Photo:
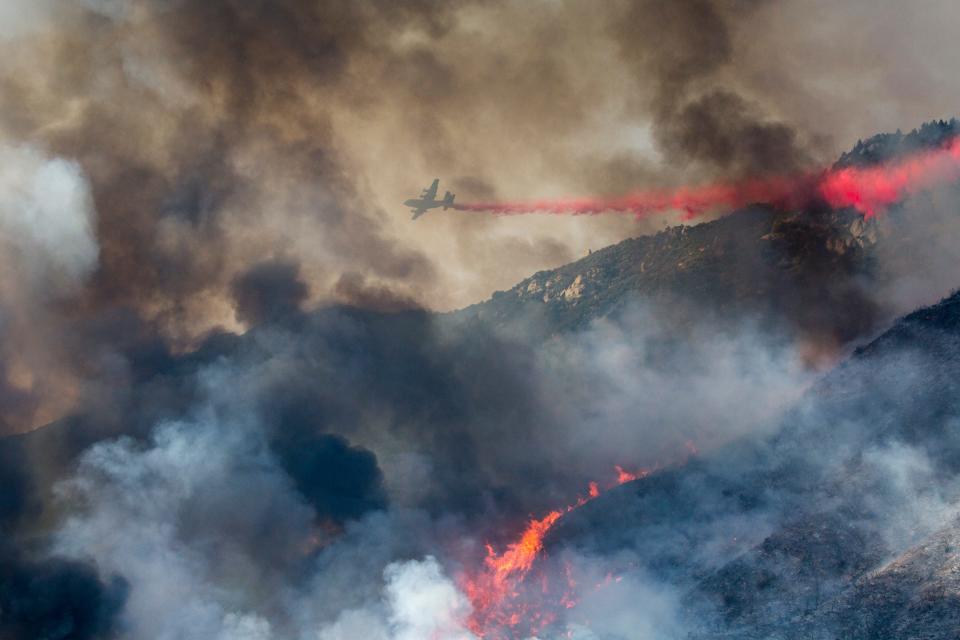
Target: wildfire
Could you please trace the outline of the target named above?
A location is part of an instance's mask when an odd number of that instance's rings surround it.
[[[651,474],[656,469],[642,469],[635,473],[627,471],[620,466],[616,464],[615,469],[617,473],[617,484],[621,484],[645,477]]]
[[[556,615],[552,607],[544,606],[543,598],[547,597],[560,609],[568,609],[576,606],[575,589],[576,585],[567,567],[565,584],[560,592],[550,597],[550,588],[546,576],[542,576],[539,593],[533,601],[520,589],[542,551],[545,536],[563,515],[576,509],[601,495],[602,491],[598,482],[590,482],[586,496],[579,497],[576,502],[560,510],[555,510],[538,519],[531,519],[517,540],[511,543],[500,554],[488,543],[482,569],[475,574],[462,577],[462,587],[472,605],[472,613],[467,622],[468,627],[477,637],[494,639],[509,638],[512,630],[522,624],[528,633],[535,634],[555,621]],[[632,474],[616,465],[617,479],[608,488],[648,476],[654,469],[642,469]]]
[[[473,612],[468,622],[468,628],[479,637],[499,637],[499,629],[512,628],[524,621],[531,625],[544,626],[553,620],[543,620],[538,608],[528,607],[520,601],[519,586],[532,567],[543,547],[543,540],[546,534],[562,515],[563,511],[552,511],[542,518],[531,520],[517,542],[509,544],[503,554],[497,554],[491,545],[487,545],[483,569],[477,576],[464,580],[464,590],[473,607]]]
[[[638,218],[669,211],[682,211],[685,219],[692,219],[713,211],[738,209],[753,203],[768,203],[785,208],[799,208],[815,200],[822,200],[834,208],[853,207],[867,217],[872,217],[908,196],[935,186],[960,179],[960,138],[955,137],[940,148],[917,152],[889,164],[865,168],[850,167],[791,176],[777,176],[732,182],[682,187],[678,189],[639,191],[617,198],[569,198],[471,203],[456,205],[456,209],[467,211],[484,211],[502,215],[533,213],[591,215],[607,212],[631,213]]]

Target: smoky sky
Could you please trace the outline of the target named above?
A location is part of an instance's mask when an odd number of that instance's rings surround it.
[[[232,290],[236,305],[236,312],[239,320],[249,325],[256,325],[297,313],[309,293],[307,287],[298,277],[298,265],[280,262],[265,262],[254,266],[235,279],[232,285]]]
[[[257,328],[239,353],[250,362],[272,362],[249,354],[262,338],[286,355],[304,330],[305,353],[324,352],[331,362],[296,361],[266,403],[280,415],[306,403],[314,434],[345,436],[344,452],[363,446],[408,473],[449,477],[498,452],[524,420],[532,420],[570,381],[544,380],[545,358],[569,363],[591,342],[627,342],[620,321],[544,350],[479,331],[475,341],[446,343],[450,329],[427,318],[417,307],[447,307],[476,301],[528,274],[642,229],[630,221],[460,218],[435,212],[414,224],[390,204],[405,190],[434,174],[463,190],[460,197],[627,189],[639,185],[793,170],[827,159],[832,137],[850,133],[843,120],[825,119],[816,128],[785,107],[809,77],[785,61],[778,77],[762,67],[765,35],[797,10],[761,2],[614,2],[602,11],[585,4],[385,3],[218,2],[89,2],[74,6],[38,5],[4,31],[0,123],[14,199],[1,199],[6,271],[0,285],[0,343],[5,355],[0,382],[3,431],[24,431],[63,416],[78,424],[76,440],[58,446],[68,458],[97,438],[129,431],[144,437],[159,420],[179,418],[197,400],[191,377],[214,360],[235,355],[240,331]],[[439,500],[500,503],[483,492],[511,483],[525,461],[505,455],[504,465],[470,474]],[[356,508],[384,504],[383,479],[369,462]],[[400,315],[389,317],[307,313],[332,301]],[[446,452],[440,466],[420,448],[420,422],[432,426],[462,421],[460,430],[426,429],[429,447]],[[24,225],[22,211],[69,212],[43,225]],[[280,455],[292,469],[327,455],[322,450]],[[560,483],[567,490],[596,471],[593,459]],[[761,349],[744,357],[793,375],[793,360],[771,365]],[[709,339],[701,336],[691,360],[710,360]],[[373,435],[379,424],[399,425],[385,443]],[[860,15],[850,7],[836,13],[841,24]],[[365,379],[356,372],[382,367],[383,378]],[[27,190],[21,185],[57,185],[57,189]],[[652,324],[647,339],[655,341],[661,325]],[[724,345],[751,341],[734,334]],[[399,493],[420,491],[411,480]],[[329,381],[320,394],[311,385]]]
[[[774,497],[729,478],[754,462],[754,447],[718,463],[689,462],[689,440],[709,455],[747,438],[762,448],[815,378],[784,323],[731,312],[722,324],[710,312],[680,323],[671,305],[626,295],[617,311],[562,332],[551,324],[547,307],[525,307],[500,324],[449,310],[465,306],[627,236],[652,233],[671,220],[524,218],[512,220],[434,210],[414,224],[400,203],[437,176],[459,199],[617,193],[639,188],[794,171],[829,164],[858,138],[948,115],[960,94],[955,75],[939,68],[954,45],[951,4],[920,10],[895,4],[711,1],[672,2],[308,2],[304,0],[15,2],[0,10],[0,636],[243,639],[365,637],[403,640],[455,632],[465,598],[454,581],[487,541],[501,548],[530,515],[571,503],[591,481],[614,482],[614,465],[668,470],[654,481],[665,491],[630,511],[642,518],[687,510],[682,532],[703,545],[691,557],[713,571],[731,552],[714,546],[744,532],[770,534],[794,503],[791,485]],[[952,282],[952,193],[933,193],[936,228],[914,236],[913,249],[940,236],[924,262],[876,254],[893,276],[879,289],[895,301],[883,317],[941,294]],[[865,313],[842,327],[843,347],[877,328],[876,301],[846,272],[827,286],[826,302],[846,297]],[[664,603],[667,626],[682,627],[670,616],[682,597],[653,567],[628,579],[624,602],[638,595]],[[837,330],[832,308],[794,309],[789,287],[771,300],[776,321],[794,311],[817,329]],[[575,551],[643,555],[629,544],[616,545],[646,525],[632,523],[602,547],[579,546]],[[750,262],[728,257],[739,286],[753,291]],[[660,563],[680,562],[688,551],[666,537]],[[608,559],[582,558],[584,575],[603,573]]]
[[[753,176],[768,172],[791,172],[810,163],[812,153],[804,147],[800,130],[765,111],[763,106],[716,82],[718,72],[732,63],[734,56],[733,21],[744,18],[760,3],[742,2],[725,4],[707,0],[673,3],[643,2],[633,3],[626,16],[618,19],[615,37],[625,61],[642,76],[652,79],[652,94],[647,105],[653,119],[653,134],[667,159],[673,163],[702,165],[710,170],[742,176]]]
[[[375,306],[379,297],[408,299],[430,307],[464,306],[545,266],[555,265],[620,237],[648,230],[628,221],[503,221],[434,215],[412,226],[395,202],[436,176],[461,190],[460,198],[615,192],[657,184],[803,168],[827,160],[857,135],[910,126],[939,113],[953,85],[924,85],[932,108],[895,111],[913,117],[870,120],[839,113],[810,122],[797,117],[794,98],[840,101],[847,41],[834,42],[829,27],[863,23],[865,8],[855,4],[829,11],[808,30],[809,41],[789,45],[821,48],[827,39],[837,60],[816,73],[766,35],[800,10],[789,4],[714,1],[610,3],[601,11],[584,4],[449,3],[221,2],[91,2],[69,7],[42,3],[9,27],[0,119],[7,140],[34,144],[79,163],[93,184],[101,257],[90,295],[99,303],[124,301],[147,309],[173,331],[191,336],[217,322],[229,322],[229,282],[252,261],[298,258],[312,283],[314,299],[337,298]],[[862,100],[877,108],[897,99],[893,84],[902,74],[894,63],[888,85],[868,86]],[[876,32],[897,21],[889,6],[866,23]],[[360,273],[368,292],[337,284],[345,273]],[[777,71],[763,65],[771,52],[783,66]]]

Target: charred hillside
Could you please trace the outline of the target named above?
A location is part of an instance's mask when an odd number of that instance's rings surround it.
[[[960,410],[960,301],[959,292],[933,306],[908,315],[820,380],[767,440],[737,443],[707,456],[620,487],[567,516],[554,530],[549,544],[556,548],[571,547],[607,555],[625,552],[645,570],[683,590],[688,617],[709,621],[692,635],[698,638],[954,638],[960,607],[953,585],[960,580],[957,511],[946,507],[959,496],[960,448],[955,432]]]
[[[23,610],[47,607],[50,621],[74,616],[78,598],[61,585],[76,582],[102,610],[109,629],[125,598],[142,594],[143,576],[129,575],[110,548],[92,564],[81,558],[64,565],[51,550],[65,523],[83,522],[84,511],[97,508],[111,534],[144,520],[194,548],[211,574],[232,575],[232,557],[248,558],[249,575],[269,577],[273,586],[297,583],[306,571],[386,550],[361,581],[380,586],[385,566],[397,558],[443,557],[439,536],[475,542],[478,554],[441,559],[453,568],[482,556],[482,542],[504,550],[524,518],[568,505],[594,480],[607,481],[615,463],[658,471],[618,487],[560,517],[545,540],[550,559],[571,551],[615,565],[674,593],[693,638],[915,637],[930,619],[954,620],[955,528],[941,518],[960,493],[953,480],[960,468],[960,447],[953,433],[960,407],[960,294],[905,316],[827,373],[794,405],[812,374],[792,361],[797,341],[830,351],[870,339],[906,303],[885,296],[898,278],[952,278],[945,231],[927,221],[937,202],[922,198],[878,221],[844,210],[783,211],[759,204],[716,220],[621,242],[557,269],[536,274],[485,302],[449,315],[418,311],[382,313],[342,306],[303,309],[304,284],[295,267],[273,265],[271,278],[237,282],[235,303],[255,325],[242,335],[215,330],[191,352],[179,349],[133,312],[117,311],[75,332],[108,344],[112,372],[71,416],[28,434],[0,439],[0,528],[11,549],[0,553],[0,571],[22,577],[0,585],[0,604],[20,598],[20,583],[42,577]],[[142,495],[157,488],[172,510],[155,522]],[[854,149],[851,162],[869,162],[889,144],[883,138]],[[0,606],[0,637],[7,624],[25,625],[20,637],[42,637],[35,619],[6,622]],[[181,460],[197,449],[194,482],[181,486]],[[250,606],[270,608],[283,588],[263,588]],[[685,459],[689,437],[709,453]],[[100,539],[99,520],[86,520],[92,539]],[[83,490],[102,486],[105,500]],[[909,135],[891,146],[916,144]],[[137,545],[139,528],[124,537]]]

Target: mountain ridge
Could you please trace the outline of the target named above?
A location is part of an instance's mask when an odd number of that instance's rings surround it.
[[[180,353],[132,320],[117,323],[112,345],[132,374],[122,402],[81,412],[26,435],[0,439],[0,477],[12,491],[0,505],[0,524],[13,543],[40,550],[44,531],[68,505],[56,500],[51,487],[76,469],[78,458],[96,442],[119,439],[149,448],[155,426],[189,419],[203,395],[205,370],[256,372],[231,382],[232,393],[249,392],[254,420],[262,422],[263,448],[309,507],[330,515],[334,528],[388,506],[380,462],[365,443],[374,429],[388,434],[393,452],[409,440],[423,445],[415,453],[434,479],[417,504],[429,513],[449,511],[487,523],[504,514],[536,513],[575,494],[582,479],[547,455],[531,459],[528,449],[561,449],[552,430],[563,427],[549,402],[537,396],[544,340],[566,336],[574,340],[643,300],[674,342],[683,343],[694,327],[724,328],[752,322],[790,344],[807,342],[829,353],[830,370],[767,437],[732,444],[611,490],[563,517],[545,540],[550,551],[564,546],[613,556],[626,549],[653,576],[684,591],[687,617],[705,622],[692,638],[759,638],[785,627],[782,638],[821,639],[857,616],[833,612],[862,610],[875,593],[887,603],[900,596],[883,591],[886,567],[954,566],[953,550],[937,560],[934,528],[889,541],[881,526],[894,520],[883,499],[902,509],[914,508],[883,474],[890,446],[909,462],[911,454],[945,477],[960,471],[960,449],[950,440],[949,420],[960,412],[960,293],[900,317],[870,289],[884,277],[877,269],[881,247],[906,255],[923,241],[907,244],[897,232],[895,211],[888,225],[847,210],[782,211],[758,205],[695,226],[678,226],[650,236],[626,240],[557,269],[540,271],[487,301],[447,315],[414,310],[389,314],[344,307],[304,310],[288,304],[242,335],[214,332],[194,352]],[[344,496],[328,494],[317,461],[340,460],[357,481],[331,484]],[[912,628],[920,616],[887,624],[879,613],[868,629]],[[882,151],[869,142],[851,154],[867,163]],[[946,498],[954,486],[936,485]]]
[[[554,549],[572,546],[593,553],[613,554],[623,544],[647,571],[687,590],[686,613],[691,619],[714,621],[690,634],[699,639],[737,638],[835,639],[953,638],[960,618],[960,601],[952,587],[960,578],[959,519],[938,525],[942,507],[959,498],[960,451],[953,434],[960,412],[960,290],[933,305],[909,313],[835,369],[825,374],[768,440],[738,442],[681,466],[631,482],[602,496],[564,518],[551,533],[548,543]],[[696,547],[708,544],[713,530],[734,514],[744,522],[766,523],[727,550],[727,561],[713,569],[697,564]],[[903,493],[890,478],[884,455],[915,466],[921,486]],[[920,504],[933,498],[939,505],[928,514]],[[873,390],[883,387],[886,400],[878,405]]]

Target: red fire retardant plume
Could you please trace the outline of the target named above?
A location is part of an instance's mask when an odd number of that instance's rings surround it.
[[[768,203],[784,208],[799,208],[815,200],[821,200],[834,208],[853,207],[867,217],[874,216],[905,197],[932,187],[960,179],[960,138],[954,137],[942,147],[915,153],[893,163],[864,168],[851,167],[796,176],[759,178],[730,183],[720,183],[666,190],[639,191],[617,198],[569,198],[469,203],[456,205],[456,209],[467,211],[481,211],[504,215],[535,213],[579,215],[592,215],[607,212],[632,213],[638,218],[669,211],[682,211],[686,219],[691,219],[712,211],[737,209],[753,203]]]
[[[826,172],[819,183],[818,193],[822,199],[835,208],[853,207],[863,212],[866,217],[871,217],[912,194],[960,179],[960,138],[954,137],[943,148],[916,153],[899,162],[862,169],[850,168]]]

